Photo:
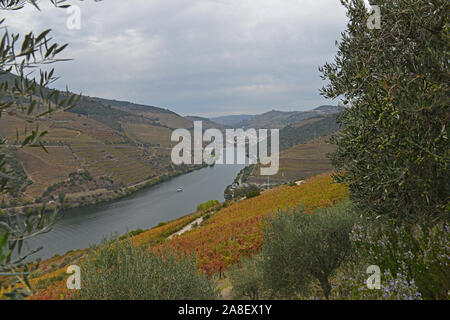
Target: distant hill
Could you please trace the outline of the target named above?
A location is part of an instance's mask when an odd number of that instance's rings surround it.
[[[280,129],[285,127],[299,122],[305,120],[322,116],[339,113],[339,107],[335,106],[328,105],[324,105],[310,111],[296,111],[288,112],[273,110],[268,112],[237,123],[234,127],[251,128]]]
[[[324,136],[328,136],[338,131],[339,130],[339,126],[336,121],[337,119],[337,114],[330,114],[332,115],[323,116],[301,121],[297,123],[287,126],[280,130],[280,150],[285,150],[299,144],[303,144],[311,140]]]
[[[149,124],[173,129],[180,128],[193,128],[192,122],[177,114],[169,109],[123,101],[86,96],[82,96],[77,106],[69,111],[73,113],[83,115],[107,125],[116,130],[122,131],[122,122],[143,122]],[[17,77],[10,73],[4,73],[0,75],[0,81],[8,81],[11,86]],[[43,88],[44,93],[50,89]],[[61,96],[65,96],[65,92],[61,92]]]
[[[189,129],[193,127],[192,122],[185,118],[167,109],[121,101],[104,99],[95,97],[85,97],[85,95],[71,112],[77,113],[92,117],[101,122],[113,127],[118,130],[121,130],[121,123],[126,122],[136,122],[165,127],[170,129],[185,128]]]
[[[194,125],[192,121],[167,109],[121,101],[86,96],[82,96],[77,106],[66,112],[59,112],[49,117],[44,117],[36,121],[42,131],[49,131],[42,141],[49,153],[37,148],[17,149],[16,134],[22,139],[26,129],[31,129],[26,117],[21,114],[3,114],[0,120],[0,138],[5,139],[9,149],[9,161],[8,166],[17,172],[16,182],[18,186],[16,198],[0,195],[0,202],[10,207],[36,201],[42,202],[57,201],[59,194],[65,194],[67,198],[66,205],[73,206],[95,202],[120,196],[125,187],[137,186],[193,169],[189,166],[175,167],[170,160],[172,129],[183,128],[191,129]],[[15,79],[14,74],[0,74],[0,80],[12,83]],[[0,96],[0,101],[8,101],[9,96]],[[50,90],[43,87],[43,91]]]
[[[0,203],[4,200],[7,205],[11,206],[37,201],[44,202],[57,201],[60,194],[67,195],[67,205],[76,205],[82,203],[92,203],[119,195],[120,190],[141,185],[145,181],[150,181],[178,173],[188,169],[173,166],[170,160],[171,148],[174,144],[171,140],[172,129],[182,128],[193,129],[193,121],[203,120],[205,129],[212,127],[224,130],[226,126],[201,117],[184,117],[164,108],[102,98],[82,96],[77,106],[69,111],[42,118],[36,121],[42,131],[50,132],[42,140],[49,153],[37,148],[17,148],[16,137],[23,138],[25,130],[31,128],[25,116],[18,114],[3,114],[0,120],[0,138],[6,139],[12,161],[8,165],[17,172],[18,193],[17,200],[0,196]],[[337,130],[336,118],[328,115],[337,112],[337,107],[329,106],[322,106],[314,110],[305,112],[288,112],[272,111],[259,116],[247,116],[241,123],[246,126],[258,128],[283,128],[280,132],[281,148],[285,149],[323,135],[328,135]],[[2,74],[0,80],[14,81],[14,75]],[[0,100],[9,99],[5,95]]]
[[[204,130],[212,128],[215,128],[221,130],[225,130],[226,128],[230,128],[230,126],[224,125],[213,121],[207,118],[205,118],[197,116],[185,116],[185,118],[192,122],[197,121],[202,121],[203,128]]]
[[[326,143],[326,139],[316,139],[306,143],[296,145],[281,152],[279,159],[279,170],[277,174],[270,177],[270,183],[274,184],[302,180],[319,174],[333,171],[333,167],[328,155],[336,150],[336,146]],[[249,184],[266,184],[268,180],[266,176],[261,176],[259,170],[254,170],[253,174],[245,182]]]
[[[123,101],[111,100],[99,98],[91,98],[93,101],[98,102],[115,109],[125,112],[127,112],[150,121],[157,125],[164,126],[172,129],[185,128],[189,129],[193,127],[193,125],[191,121],[174,112],[169,109],[146,105],[139,104]]]
[[[94,97],[96,98],[91,98],[94,100],[121,110],[136,113],[144,112],[163,113],[167,113],[176,115],[176,113],[168,109],[153,106],[138,104],[126,101],[122,101],[111,99],[106,99],[100,98]]]
[[[254,115],[247,115],[244,114],[240,115],[233,115],[216,117],[210,118],[211,121],[224,125],[234,127],[239,123],[246,120],[250,120],[252,118],[256,116]]]
[[[301,180],[322,173],[332,171],[333,167],[327,155],[335,151],[336,146],[328,143],[330,137],[339,130],[339,126],[336,122],[337,114],[331,114],[301,121],[297,123],[287,126],[280,130],[280,163],[279,172],[275,175],[270,177],[270,183],[284,183],[296,180]],[[268,180],[267,176],[261,176],[259,169],[253,171],[252,175],[245,181],[250,184],[265,184]]]

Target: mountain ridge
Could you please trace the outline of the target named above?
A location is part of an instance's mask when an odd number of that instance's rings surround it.
[[[304,111],[284,111],[272,110],[247,120],[243,120],[236,125],[237,127],[248,128],[281,129],[289,125],[291,125],[301,121],[313,118],[320,116],[324,116],[332,114],[336,114],[340,112],[340,108],[338,106],[326,105],[322,105],[312,110]]]

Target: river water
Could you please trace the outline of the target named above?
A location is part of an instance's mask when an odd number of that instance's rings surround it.
[[[117,233],[121,235],[137,229],[150,229],[159,223],[176,219],[195,211],[198,204],[211,200],[224,201],[224,189],[231,184],[244,165],[228,165],[224,164],[206,168],[183,175],[147,189],[138,192],[128,197],[113,202],[82,208],[68,210],[49,233],[39,235],[26,243],[23,249],[34,249],[43,245],[44,249],[33,255],[32,259],[40,258],[44,259],[49,258],[56,254],[63,254],[70,250],[86,248],[93,244],[98,244],[105,238]],[[179,186],[183,186],[184,192],[176,192]]]

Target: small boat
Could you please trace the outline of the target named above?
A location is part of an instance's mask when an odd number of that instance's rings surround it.
[[[183,187],[178,187],[177,190],[177,192],[183,192]]]

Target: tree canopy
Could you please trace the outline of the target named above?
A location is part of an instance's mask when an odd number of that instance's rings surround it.
[[[0,118],[3,114],[18,115],[27,121],[29,125],[21,135],[17,134],[17,140],[13,144],[21,148],[28,147],[38,147],[46,149],[41,140],[48,132],[41,131],[36,120],[50,115],[55,112],[67,110],[74,107],[80,97],[67,91],[64,95],[56,90],[48,89],[48,85],[57,79],[53,69],[45,71],[42,66],[65,60],[58,58],[61,52],[66,48],[68,44],[60,45],[52,39],[50,29],[38,33],[30,32],[24,35],[10,33],[6,25],[5,19],[0,19],[0,29],[2,33],[0,40]],[[40,249],[29,252],[23,252],[22,247],[25,240],[31,238],[40,233],[48,231],[55,220],[56,212],[47,214],[44,206],[40,211],[24,216],[8,216],[0,221],[0,286],[8,285],[13,288],[6,296],[13,298],[20,298],[31,294],[32,290],[28,278],[30,271],[30,265],[26,263],[26,259]],[[0,136],[0,194],[7,194],[14,191],[14,181],[6,162],[8,155],[8,148],[7,141]],[[39,9],[36,0],[1,0],[0,5],[0,10],[21,10],[28,1]],[[65,0],[50,0],[56,7],[65,8],[69,6]]]
[[[426,216],[448,217],[450,207],[449,134],[449,43],[449,21],[450,3],[446,0],[383,0],[371,1],[372,5],[377,5],[381,12],[381,29],[369,29],[366,24],[371,14],[362,0],[342,0],[342,4],[346,7],[349,20],[347,28],[338,44],[338,51],[333,62],[325,64],[320,70],[328,83],[321,91],[326,98],[341,98],[347,107],[338,120],[342,127],[340,134],[333,139],[338,148],[332,159],[338,171],[337,180],[348,183],[353,200],[365,211],[391,215],[400,219],[414,219]]]

